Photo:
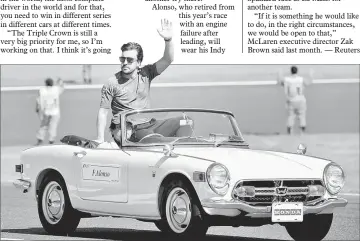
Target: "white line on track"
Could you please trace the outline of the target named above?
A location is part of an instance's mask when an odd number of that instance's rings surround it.
[[[9,238],[1,238],[1,240],[15,240],[13,241],[18,240],[25,240],[23,239]]]
[[[274,80],[267,80],[263,81],[231,81],[225,82],[227,81],[221,82],[197,82],[175,83],[153,83],[152,86],[154,88],[160,88],[183,87],[202,87],[225,86],[258,86],[275,85],[278,83]],[[359,79],[317,79],[312,81],[315,84],[352,84],[356,83],[356,84],[360,83]],[[42,86],[25,86],[21,87],[1,87],[1,91],[22,91],[37,90]],[[98,84],[94,85],[66,85],[64,89],[99,89],[104,85]]]
[[[340,193],[337,195],[342,196],[340,195],[347,196],[360,196],[360,194],[358,193]]]

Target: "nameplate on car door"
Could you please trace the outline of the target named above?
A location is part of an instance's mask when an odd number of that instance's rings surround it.
[[[112,166],[100,165],[88,164],[84,163],[82,166],[82,174],[83,180],[105,181],[112,182],[118,182],[120,179],[120,166]]]

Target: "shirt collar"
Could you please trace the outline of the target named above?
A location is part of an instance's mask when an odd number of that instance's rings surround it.
[[[118,71],[120,72],[115,73],[115,76],[117,80],[122,80],[122,71]],[[131,80],[136,79],[139,73],[140,69],[138,69],[132,77],[133,78],[128,79]]]

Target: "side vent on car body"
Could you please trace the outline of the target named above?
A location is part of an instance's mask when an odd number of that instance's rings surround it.
[[[21,165],[15,165],[15,172],[22,173],[23,173],[23,164],[19,164]]]

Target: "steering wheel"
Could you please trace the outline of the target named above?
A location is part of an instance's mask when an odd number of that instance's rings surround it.
[[[158,133],[152,133],[150,134],[149,134],[140,139],[139,142],[140,142],[147,138],[156,136],[160,137],[164,137],[164,136]]]

